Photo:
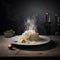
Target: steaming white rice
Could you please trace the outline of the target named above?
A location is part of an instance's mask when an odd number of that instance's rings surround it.
[[[23,33],[22,34],[17,40],[19,43],[32,43],[30,42],[34,43],[40,41],[39,34],[33,30],[27,30]]]

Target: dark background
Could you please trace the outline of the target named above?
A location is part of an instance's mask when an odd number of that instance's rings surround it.
[[[16,31],[16,34],[22,34],[20,33],[24,32],[25,28],[24,25],[24,21],[28,18],[26,17],[32,16],[36,16],[36,19],[38,23],[36,23],[38,32],[39,32],[39,34],[45,35],[46,34],[46,30],[44,26],[45,20],[45,15],[46,11],[48,11],[50,15],[52,24],[51,25],[51,35],[54,35],[55,33],[55,13],[57,13],[60,17],[60,1],[58,0],[0,0],[0,5],[1,3],[0,10],[0,34],[4,34],[2,33],[8,29],[12,29]]]

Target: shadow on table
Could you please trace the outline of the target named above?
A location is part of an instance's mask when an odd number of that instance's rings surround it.
[[[49,50],[55,48],[57,45],[57,43],[51,40],[52,41],[46,44],[42,45],[30,46],[24,46],[16,45],[12,45],[16,48],[25,50],[34,51],[40,51]]]

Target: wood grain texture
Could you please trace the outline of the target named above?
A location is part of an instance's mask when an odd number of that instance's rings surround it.
[[[38,57],[43,56],[60,56],[60,36],[48,36],[51,38],[51,42],[47,44],[39,46],[29,46],[31,47],[25,46],[19,46],[13,45],[15,49],[16,50],[11,50],[8,48],[9,42],[8,43],[8,38],[3,37],[5,36],[0,36],[0,56],[7,56],[5,57],[10,56],[23,56],[27,57],[32,56],[30,57],[35,57],[40,56]]]

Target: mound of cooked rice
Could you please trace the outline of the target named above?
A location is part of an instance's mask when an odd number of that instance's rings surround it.
[[[40,41],[39,34],[33,30],[27,30],[23,33],[22,34],[17,40],[19,43],[24,43],[29,42],[33,41],[31,42],[35,41],[38,42],[36,41]]]

